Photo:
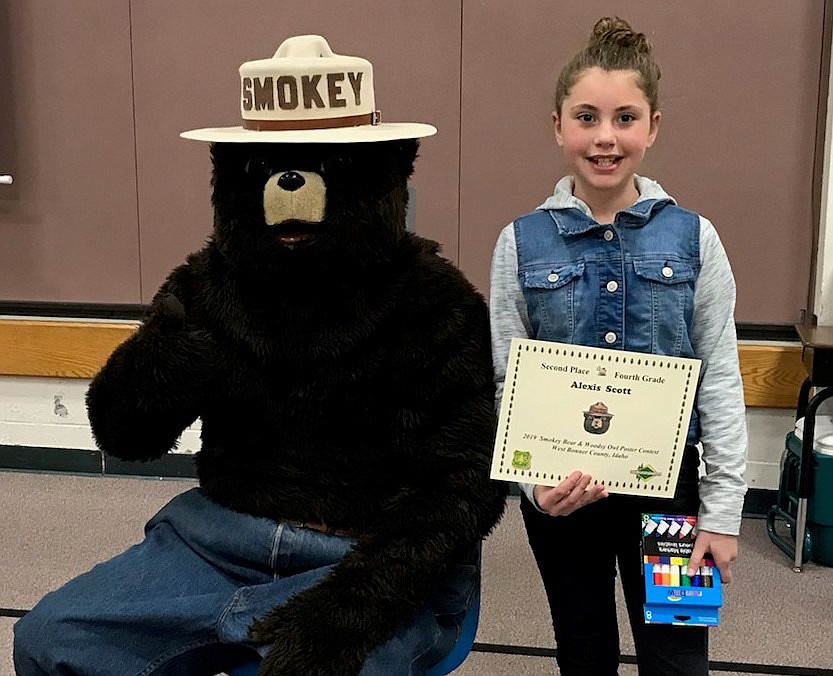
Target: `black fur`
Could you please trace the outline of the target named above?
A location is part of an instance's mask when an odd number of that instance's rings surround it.
[[[301,593],[254,625],[252,636],[273,646],[260,671],[269,675],[357,674],[368,652],[414,616],[457,561],[494,527],[504,509],[505,484],[488,480],[494,429],[494,392],[487,309],[483,299],[455,267],[439,256],[437,244],[405,232],[406,186],[417,152],[416,140],[342,145],[222,144],[212,145],[215,227],[209,243],[172,272],[158,293],[140,330],[115,351],[88,390],[88,409],[95,436],[104,452],[132,461],[156,458],[173,448],[183,428],[202,417],[202,449],[196,457],[200,483],[208,497],[232,509],[269,518],[318,522],[357,533],[359,544],[322,584]],[[323,175],[327,193],[326,216],[309,239],[292,248],[280,244],[263,219],[263,183],[270,174],[285,169],[316,171]]]

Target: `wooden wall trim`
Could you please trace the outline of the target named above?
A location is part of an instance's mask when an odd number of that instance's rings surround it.
[[[83,322],[39,320],[0,319],[0,375],[60,377],[65,378],[90,378],[99,370],[115,347],[122,342],[136,330],[138,323]]]
[[[114,348],[133,333],[138,326],[137,322],[84,322],[18,319],[0,319],[0,375],[36,376],[72,378],[90,378],[98,371]],[[746,403],[748,407],[795,408],[799,388],[806,375],[801,359],[801,347],[797,345],[772,345],[764,344],[741,344],[738,349]]]
[[[799,389],[807,375],[802,360],[802,349],[800,345],[741,344],[738,349],[741,374],[743,379],[746,407],[785,408],[792,409],[796,407]]]

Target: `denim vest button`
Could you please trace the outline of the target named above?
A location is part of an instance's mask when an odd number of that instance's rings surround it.
[[[605,342],[609,344],[616,342],[617,338],[617,337],[616,333],[612,332],[607,332],[604,337]]]
[[[614,280],[610,280],[606,285],[606,289],[611,293],[616,291],[619,287],[618,283]]]
[[[661,273],[664,277],[669,278],[671,278],[674,274],[674,273],[673,269],[667,266],[666,266],[662,268]]]
[[[610,242],[614,237],[614,233],[610,230],[606,230],[603,235],[604,239],[608,242]]]
[[[547,276],[547,280],[550,282],[554,283],[554,282],[558,281],[559,277],[558,273],[552,272]]]

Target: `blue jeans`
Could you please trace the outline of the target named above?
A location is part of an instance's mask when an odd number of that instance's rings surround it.
[[[145,540],[47,595],[14,626],[14,664],[18,675],[83,676],[190,674],[213,675],[258,654],[265,655],[270,646],[253,644],[247,636],[250,624],[298,592],[320,581],[356,543],[351,539],[237,513],[213,503],[195,488],[171,500],[145,527]],[[479,586],[479,569],[476,556],[458,567],[454,576],[417,618],[370,654],[361,672],[362,676],[418,675],[449,652],[459,632],[460,623]]]

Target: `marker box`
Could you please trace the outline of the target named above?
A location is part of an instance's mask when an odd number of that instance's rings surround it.
[[[687,570],[696,535],[696,517],[681,515],[655,514],[642,514],[643,531],[642,540],[643,568],[645,591],[644,619],[647,624],[667,624],[697,626],[716,626],[719,622],[719,610],[722,605],[722,586],[719,572],[709,554],[694,567],[694,575],[688,576]],[[648,526],[652,524],[668,523],[661,534],[659,528]]]

